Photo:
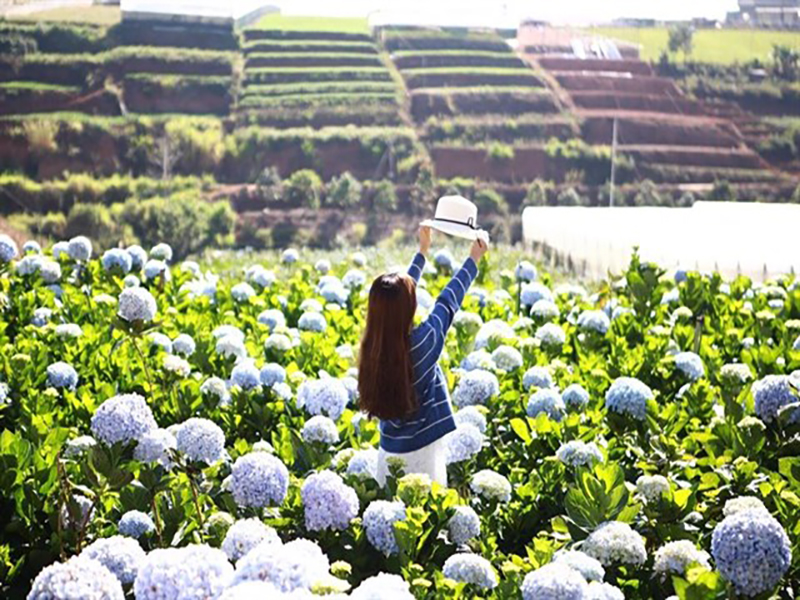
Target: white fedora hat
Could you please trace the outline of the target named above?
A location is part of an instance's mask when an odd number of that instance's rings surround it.
[[[443,196],[438,200],[434,218],[423,221],[421,226],[427,226],[449,235],[471,240],[486,236],[486,232],[477,227],[477,206],[462,196]]]

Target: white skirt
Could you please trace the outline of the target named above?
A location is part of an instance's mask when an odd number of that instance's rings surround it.
[[[398,454],[387,452],[382,448],[379,449],[377,472],[376,478],[380,485],[384,486],[389,470],[387,462],[391,458],[400,458],[404,463],[404,474],[420,473],[429,475],[432,480],[447,488],[446,449],[444,437],[420,449],[412,452]]]

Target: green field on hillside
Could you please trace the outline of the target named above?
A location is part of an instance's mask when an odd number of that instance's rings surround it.
[[[729,64],[737,62],[745,62],[755,59],[766,61],[770,59],[772,49],[775,44],[784,45],[800,49],[800,33],[796,32],[752,30],[698,30],[694,36],[694,49],[690,59],[695,61],[722,64]],[[667,49],[668,33],[667,28],[592,28],[591,33],[630,42],[641,45],[643,60],[657,60],[662,52]]]
[[[40,21],[55,21],[75,23],[87,23],[108,26],[118,23],[121,19],[121,12],[119,6],[81,6],[79,7],[67,7],[55,8],[31,13],[23,15],[12,16],[11,19],[19,20]]]
[[[273,29],[291,31],[337,32],[342,33],[369,34],[369,28],[366,18],[341,18],[298,16],[288,16],[275,13],[266,15],[253,26],[257,29]]]

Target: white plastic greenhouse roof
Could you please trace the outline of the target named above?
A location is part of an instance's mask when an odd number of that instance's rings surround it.
[[[663,267],[705,271],[717,270],[731,278],[741,273],[757,280],[768,279],[781,274],[800,273],[800,256],[797,229],[800,219],[800,206],[791,204],[696,202],[692,208],[632,207],[606,208],[564,207],[528,207],[523,213],[523,232],[526,243],[538,243],[548,246],[564,257],[569,256],[575,265],[591,277],[604,278],[608,272],[619,273],[627,267],[633,248],[637,245],[643,259],[656,262]]]
[[[266,3],[262,0],[228,0],[224,2],[217,0],[121,0],[122,20],[149,20],[179,22],[192,22],[219,25],[228,25],[237,24],[269,12],[276,12],[277,8]]]

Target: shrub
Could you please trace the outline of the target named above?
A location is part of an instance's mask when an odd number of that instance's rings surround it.
[[[651,180],[646,180],[641,183],[634,199],[634,206],[660,206],[663,202],[662,198],[655,184]]]
[[[22,125],[22,129],[27,140],[29,151],[35,155],[41,155],[58,151],[57,137],[59,130],[59,126],[57,122],[49,120],[26,120]]]
[[[287,200],[295,206],[302,206],[314,209],[319,208],[320,204],[320,195],[323,184],[321,179],[313,170],[307,169],[302,169],[292,174],[286,182],[285,192]]]
[[[540,179],[535,179],[530,185],[527,191],[524,203],[525,206],[546,206],[548,203],[548,198],[552,191],[552,185]]]
[[[718,201],[735,202],[737,198],[736,190],[728,180],[719,180],[714,183],[713,189],[709,192],[708,199],[711,200]]]
[[[266,166],[258,176],[256,183],[257,185],[267,187],[277,187],[283,183],[277,168],[274,166]]]
[[[373,194],[373,206],[376,211],[385,212],[392,212],[396,210],[397,206],[397,196],[394,184],[388,180],[380,180],[375,186]]]
[[[509,145],[498,142],[492,144],[487,147],[487,156],[490,160],[498,162],[504,162],[513,160],[515,153],[514,148]]]
[[[67,217],[63,233],[65,238],[70,238],[80,235],[90,237],[99,249],[106,249],[117,245],[123,236],[124,227],[114,219],[108,207],[95,204],[75,204],[71,209]]]
[[[209,172],[214,171],[221,160],[224,152],[224,133],[221,121],[214,119],[194,119],[190,117],[182,117],[168,121],[165,127],[165,134],[169,140],[171,146],[177,154],[176,165],[176,170],[188,174]]]
[[[578,191],[572,187],[570,187],[563,190],[558,194],[557,201],[557,206],[581,206],[586,204],[586,199],[580,195]]]
[[[332,178],[327,187],[326,204],[338,207],[349,207],[358,205],[361,201],[362,187],[361,183],[348,172],[342,173],[342,175]]]
[[[475,192],[473,200],[481,213],[490,214],[497,214],[504,215],[508,213],[508,206],[504,197],[494,189],[488,188],[483,188]]]

